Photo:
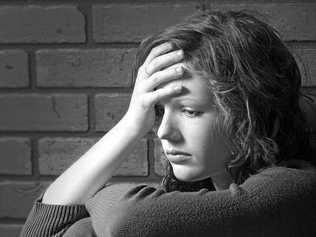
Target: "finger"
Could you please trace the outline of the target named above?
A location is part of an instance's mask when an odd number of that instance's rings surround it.
[[[164,43],[160,45],[153,48],[147,57],[144,63],[144,65],[148,65],[154,58],[162,54],[169,52],[172,48],[172,44],[168,42]]]
[[[147,95],[147,99],[149,104],[155,104],[159,101],[165,99],[163,98],[168,98],[168,97],[177,95],[177,94],[181,93],[182,89],[182,86],[180,85],[175,86],[166,88],[161,88],[148,94]]]
[[[183,50],[177,50],[157,57],[152,60],[146,67],[146,73],[150,75],[162,69],[178,62],[183,59]]]
[[[184,68],[180,65],[182,64],[177,64],[177,66],[173,66],[167,69],[160,71],[157,72],[151,75],[148,79],[143,82],[146,83],[146,90],[149,91],[153,90],[154,89],[160,85],[164,83],[168,82],[172,80],[179,79],[181,78],[184,72]]]

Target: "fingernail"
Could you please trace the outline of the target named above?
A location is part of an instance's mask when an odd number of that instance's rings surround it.
[[[176,91],[180,91],[182,88],[182,86],[178,85],[176,86],[175,86],[172,88]]]
[[[178,56],[182,56],[183,52],[182,50],[179,50],[177,53]]]
[[[183,70],[182,67],[178,67],[175,69],[177,73],[182,73]]]

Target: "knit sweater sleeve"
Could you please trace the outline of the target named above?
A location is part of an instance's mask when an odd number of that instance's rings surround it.
[[[33,206],[28,216],[20,234],[21,237],[48,237],[52,236],[56,237],[63,236],[69,227],[77,221],[81,219],[89,216],[84,204],[72,205],[60,205],[46,204],[42,203],[42,199],[45,192],[45,190],[34,202]]]
[[[197,192],[183,192],[175,191],[167,193],[164,190],[146,185],[139,185],[131,189],[110,205],[102,206],[103,200],[93,200],[100,205],[89,206],[92,222],[97,235],[101,237],[116,236],[169,236],[258,236],[316,236],[315,222],[316,218],[316,173],[311,171],[304,171],[282,168],[272,168],[250,178],[240,186],[232,184],[229,189],[221,191],[210,191],[203,189]]]

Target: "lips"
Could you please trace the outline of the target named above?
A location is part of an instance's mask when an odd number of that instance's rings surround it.
[[[165,152],[167,153],[165,154],[170,155],[185,155],[189,156],[191,154],[180,151],[176,150],[169,150]]]
[[[174,150],[170,150],[166,152],[167,157],[169,161],[173,163],[178,164],[182,163],[190,159],[191,159],[191,155],[189,153],[181,152],[183,151]]]

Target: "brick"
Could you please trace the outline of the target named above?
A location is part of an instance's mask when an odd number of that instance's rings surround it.
[[[0,174],[8,174],[27,175],[31,174],[31,152],[30,139],[26,138],[0,137],[0,152],[2,159],[2,163],[0,167]]]
[[[156,174],[160,176],[164,176],[165,174],[165,162],[167,162],[166,155],[165,157],[164,152],[161,143],[159,139],[154,139],[154,169]]]
[[[4,6],[0,7],[0,43],[53,43],[76,42],[85,42],[85,22],[84,17],[76,7],[72,6],[34,6]]]
[[[30,211],[36,198],[45,190],[49,184],[48,182],[22,182],[6,181],[0,183],[0,218],[26,218]]]
[[[40,174],[45,175],[59,175],[64,171],[89,149],[93,144],[97,142],[98,138],[44,138],[39,140],[38,144],[39,164],[39,168]]]
[[[132,75],[132,65],[134,61],[135,53],[133,49],[91,49],[87,50],[75,49],[55,49],[53,50],[41,50],[36,53],[37,69],[37,85],[40,87],[131,87]]]
[[[184,5],[176,4],[169,4],[165,5],[157,4],[143,5],[115,4],[111,5],[93,5],[93,33],[95,41],[100,42],[138,42],[147,35],[158,31],[180,20],[185,16],[192,12],[195,7],[191,4]]]
[[[112,93],[110,94],[99,94],[95,96],[95,100],[96,122],[96,130],[99,131],[104,131],[109,130],[120,120],[127,110],[129,103],[130,99],[130,95],[128,94]]]
[[[17,224],[0,224],[0,232],[2,237],[15,237],[19,236],[19,235],[22,230],[23,225]]]
[[[128,157],[126,161],[124,161],[114,175],[117,176],[126,176],[130,175],[137,176],[147,176],[148,174],[148,170],[147,149],[147,141],[143,138],[137,145],[134,150]]]
[[[41,175],[59,175],[74,163],[78,159],[90,149],[100,138],[44,138],[39,141],[39,167]],[[135,176],[144,176],[148,174],[147,147],[146,140],[141,140],[136,146],[133,152],[123,161],[121,165],[114,174],[116,176],[126,176],[130,175]]]
[[[316,30],[314,22],[316,17],[316,3],[272,3],[250,4],[245,3],[243,4],[227,4],[227,6],[223,6],[224,9],[231,8],[235,10],[246,9],[252,11],[255,15],[271,25],[277,29],[280,33],[283,39],[288,41],[293,40],[316,40]]]
[[[87,98],[85,95],[77,94],[53,94],[49,95],[31,94],[8,94],[4,95],[0,95],[0,109],[1,113],[0,120],[0,131],[8,131],[6,130],[15,131],[86,131],[88,127],[87,102]]]
[[[306,87],[311,87],[316,86],[316,48],[296,48],[293,53],[294,53],[297,62],[301,72],[302,78],[302,85]]]
[[[27,55],[24,51],[18,50],[3,50],[1,51],[0,52],[0,87],[10,87],[14,88],[21,87],[26,87],[29,85],[28,70],[28,62]]]
[[[123,4],[93,5],[93,27],[94,39],[98,42],[137,42],[149,35],[157,32],[180,21],[185,17],[192,14],[199,3],[195,5],[190,3],[186,4],[157,4],[135,5]],[[285,40],[316,40],[316,25],[314,24],[316,16],[316,3],[251,3],[221,4],[219,3],[211,5],[213,9],[224,9],[237,10],[246,9],[251,11],[256,15],[272,25],[279,30]]]

